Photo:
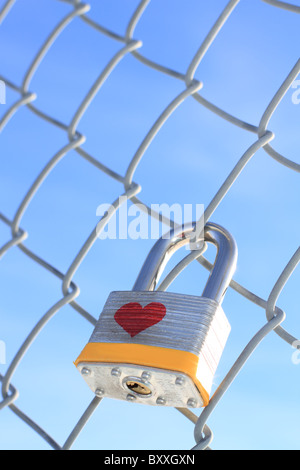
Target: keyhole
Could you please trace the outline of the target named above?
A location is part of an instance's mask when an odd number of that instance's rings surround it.
[[[137,394],[145,396],[150,395],[151,395],[151,391],[149,387],[148,387],[144,384],[140,382],[134,381],[127,381],[126,384],[127,388],[131,391]]]

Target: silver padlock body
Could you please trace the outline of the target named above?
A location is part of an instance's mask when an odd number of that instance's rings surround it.
[[[178,386],[172,393],[172,388],[176,380],[176,365],[170,370],[160,370],[156,367],[148,368],[152,381],[151,387],[152,393],[148,400],[143,397],[136,396],[137,401],[141,403],[153,404],[155,398],[168,396],[165,405],[181,407],[194,400],[198,407],[203,405],[203,400],[195,386],[195,378],[200,382],[205,390],[210,394],[214,376],[230,332],[230,325],[220,305],[213,300],[202,297],[184,295],[166,292],[141,292],[129,291],[111,293],[105,305],[89,342],[93,344],[101,343],[114,344],[135,344],[186,352],[197,356],[198,362],[196,377],[183,377],[186,389],[182,388],[180,397],[176,396]],[[126,399],[126,388],[123,383],[124,374],[124,368],[130,369],[130,373],[139,378],[147,370],[146,366],[140,365],[138,356],[135,364],[127,364],[126,360],[118,365],[106,364],[94,364],[82,363],[78,364],[79,371],[88,366],[92,372],[91,376],[86,376],[85,379],[94,392],[97,388],[106,390],[105,394],[114,398]],[[123,370],[118,384],[110,378],[111,369],[118,366]],[[109,386],[104,386],[105,381]]]

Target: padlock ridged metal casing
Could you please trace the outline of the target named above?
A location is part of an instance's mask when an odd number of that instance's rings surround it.
[[[174,241],[159,241],[148,257],[133,291],[125,292],[112,292],[105,305],[89,342],[80,355],[75,364],[94,393],[100,396],[133,401],[150,405],[157,404],[181,408],[207,406],[215,374],[229,335],[231,328],[221,306],[222,301],[235,269],[237,257],[236,245],[230,234],[216,224],[209,224],[206,228],[206,240],[218,246],[218,254],[215,265],[202,297],[163,292],[153,290],[162,270],[168,259],[166,254],[187,243],[190,234],[186,231],[178,233]]]

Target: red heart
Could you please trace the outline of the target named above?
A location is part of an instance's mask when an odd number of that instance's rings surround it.
[[[136,335],[150,327],[160,322],[165,317],[166,313],[166,308],[163,304],[159,303],[151,303],[144,308],[138,303],[128,303],[120,308],[116,313],[114,317],[116,322],[132,337],[136,336]]]

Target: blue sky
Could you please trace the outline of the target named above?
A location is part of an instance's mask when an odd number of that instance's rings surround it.
[[[299,58],[299,16],[268,5],[259,0],[242,0],[205,57],[195,76],[204,83],[201,95],[231,113],[255,126],[278,89]],[[261,150],[253,158],[211,219],[231,231],[239,245],[239,261],[235,279],[266,300],[286,264],[299,246],[299,178],[297,173],[283,167]],[[257,137],[225,122],[190,98],[176,110],[148,149],[134,177],[142,187],[141,200],[146,203],[208,204],[237,161]],[[291,363],[292,348],[272,333],[258,349],[210,419],[209,424],[215,435],[213,448],[299,448],[299,368]],[[16,404],[62,444],[93,397],[72,363],[92,333],[92,327],[68,306],[61,310],[40,335],[23,360],[12,381],[21,394]],[[26,245],[62,272],[66,271],[97,222],[96,211],[99,204],[111,202],[123,192],[122,185],[96,169],[74,152],[70,152],[58,165],[39,190],[22,219],[21,225],[29,234]],[[146,67],[131,56],[126,56],[111,75],[81,121],[78,129],[88,138],[83,147],[98,160],[123,175],[139,145],[161,112],[184,88],[183,83]],[[89,88],[121,45],[96,31],[76,18],[64,31],[48,53],[30,84],[30,91],[37,92],[36,106],[65,123],[69,123]],[[192,425],[174,410],[137,406],[105,399],[76,443],[74,448],[133,449],[189,449],[194,445]],[[227,2],[223,0],[203,3],[198,0],[152,0],[136,29],[134,37],[143,41],[142,53],[149,58],[184,73],[202,41]],[[37,175],[58,150],[68,143],[66,134],[40,119],[25,108],[20,108],[1,135],[0,212],[12,220],[22,199]],[[60,281],[14,248],[0,261],[0,340],[6,341],[8,363],[40,317],[62,296]],[[76,274],[75,281],[81,288],[79,303],[97,318],[111,290],[130,290],[154,241],[98,241]],[[0,28],[0,74],[19,85],[43,41],[56,25],[71,9],[70,5],[52,0],[18,0]],[[216,377],[217,386],[247,343],[265,321],[264,311],[229,289],[223,306],[232,326],[232,332]],[[299,164],[299,106],[294,105],[289,91],[268,126],[276,135],[273,147]],[[90,18],[123,35],[129,19],[138,4],[138,0],[91,0]],[[48,448],[41,439],[6,408],[0,414],[0,447],[4,449],[27,448]],[[280,297],[279,306],[287,312],[286,328],[299,337],[298,268]],[[208,274],[195,262],[172,285],[171,291],[200,295]],[[0,107],[1,116],[20,95],[8,89],[7,104]],[[10,239],[9,229],[0,221],[0,246]],[[147,432],[141,433],[136,425],[140,422],[147,423]],[[0,365],[0,373],[5,373],[7,366]]]

